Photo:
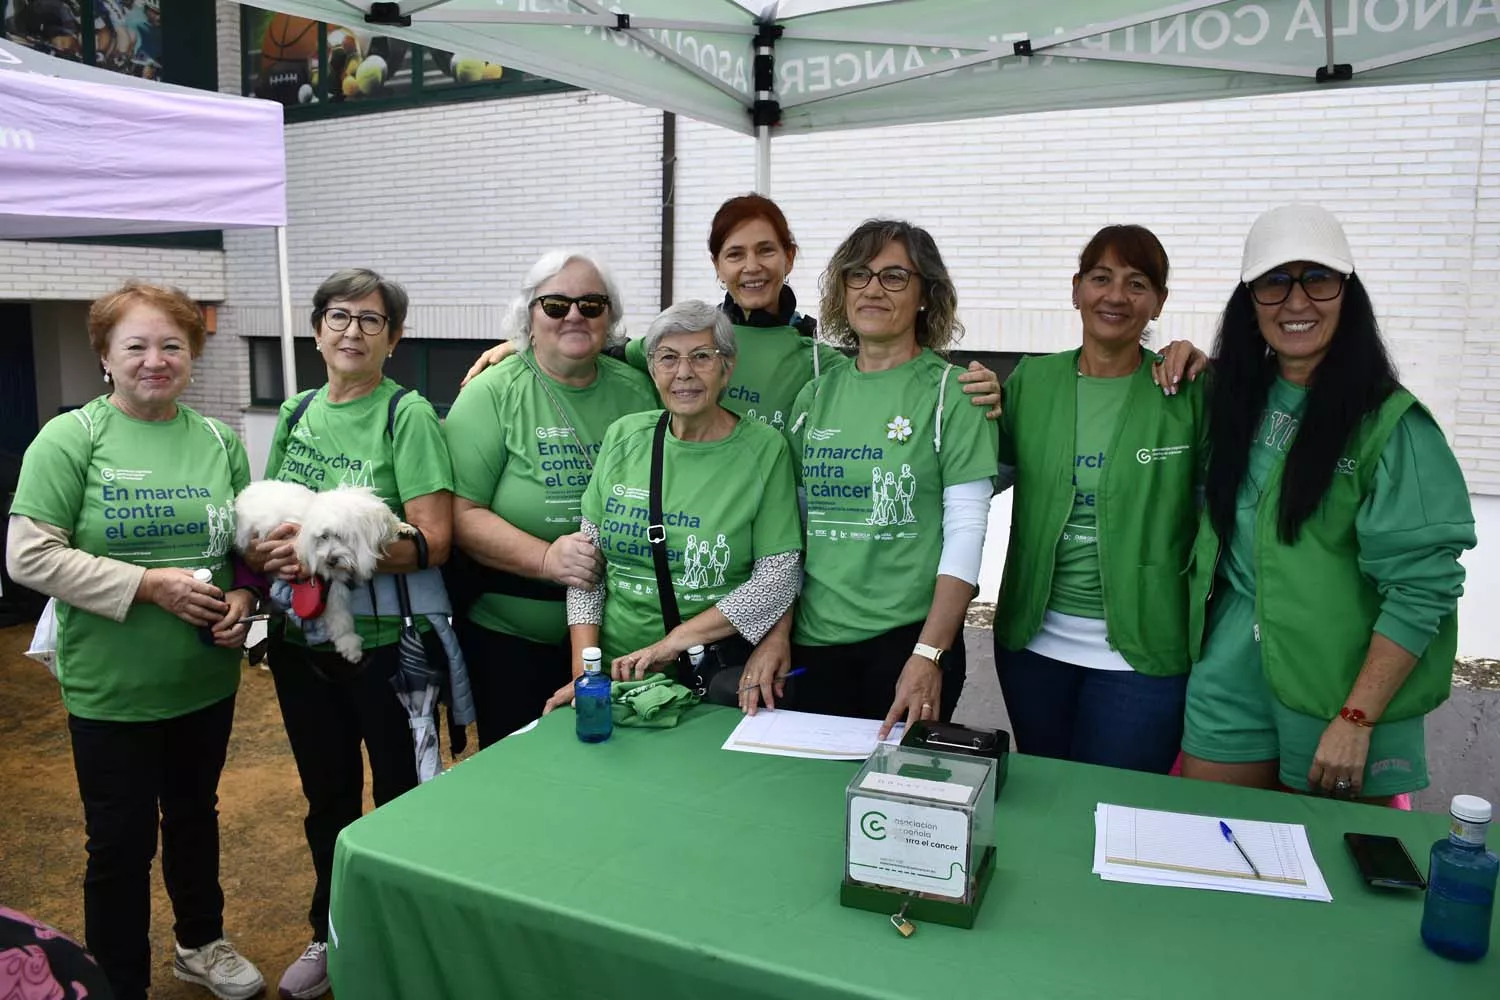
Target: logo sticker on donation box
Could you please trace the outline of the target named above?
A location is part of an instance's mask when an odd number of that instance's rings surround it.
[[[901,911],[908,917],[970,928],[994,870],[994,798],[995,762],[988,758],[882,744],[846,788],[845,867],[840,899],[844,905],[891,914]]]

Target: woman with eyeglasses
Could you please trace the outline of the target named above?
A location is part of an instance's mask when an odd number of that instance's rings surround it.
[[[569,586],[567,604],[572,644],[572,677],[583,673],[582,649],[598,645],[617,680],[635,680],[660,669],[689,682],[673,666],[692,645],[718,645],[718,662],[738,667],[791,606],[800,582],[802,536],[791,455],[782,433],[762,422],[739,415],[723,404],[737,361],[737,342],[728,316],[705,302],[689,300],[668,308],[652,323],[643,344],[664,412],[639,412],[616,421],[605,435],[594,476],[582,499],[582,529],[604,557],[602,582]],[[649,531],[654,449],[660,441],[659,494],[665,538],[664,567],[680,622],[669,628]],[[733,705],[739,669],[703,678],[699,693]],[[554,693],[548,710],[572,701],[571,679]]]
[[[1456,606],[1465,575],[1458,556],[1476,543],[1472,512],[1460,467],[1433,417],[1398,381],[1343,229],[1334,215],[1315,205],[1293,204],[1269,210],[1253,224],[1245,244],[1240,279],[1221,317],[1209,394],[1211,446],[1204,507],[1190,566],[1190,647],[1196,656],[1187,691],[1183,773],[1189,777],[1379,801],[1427,786],[1423,719],[1449,696],[1457,637]]]
[[[802,389],[793,407],[792,437],[806,497],[805,583],[795,614],[793,662],[808,671],[796,680],[798,709],[883,720],[882,737],[899,721],[947,720],[957,703],[966,673],[962,629],[966,609],[975,592],[997,459],[996,426],[964,401],[958,370],[944,355],[962,333],[955,288],[931,234],[904,221],[870,220],[858,227],[835,252],[822,279],[822,324],[831,341],[856,350],[854,363],[827,373]],[[751,711],[774,690],[775,678],[753,673],[745,679],[745,708]]]
[[[1110,225],[1095,234],[1081,252],[1072,282],[1072,302],[1081,319],[1081,346],[1073,350],[1023,359],[1006,382],[1000,430],[1001,486],[1015,486],[1010,538],[994,626],[996,667],[1018,748],[1027,754],[1167,774],[1179,752],[1188,669],[1185,568],[1195,529],[1207,427],[1202,383],[1190,381],[1168,395],[1155,387],[1162,360],[1143,345],[1147,325],[1158,318],[1167,300],[1169,259],[1157,236],[1139,225]]]
[[[447,559],[452,535],[452,472],[437,414],[428,401],[385,376],[382,367],[398,347],[409,302],[402,286],[367,269],[348,269],[332,274],[315,292],[311,317],[316,346],[326,365],[327,383],[283,402],[267,461],[266,478],[299,483],[317,492],[348,485],[373,487],[396,515],[419,530],[419,538],[400,538],[388,544],[371,587],[355,591],[356,628],[363,642],[363,658],[352,666],[327,643],[312,645],[294,623],[272,630],[268,658],[287,732],[308,804],[305,828],[316,878],[309,915],[314,939],[279,982],[282,997],[315,997],[327,992],[328,907],[335,839],[342,828],[361,816],[364,779],[361,742],[369,758],[377,808],[418,784],[409,718],[389,681],[399,665],[397,645],[401,620],[391,574],[406,574],[431,664],[445,663],[445,650],[424,615],[442,616],[448,605],[437,570]],[[307,576],[292,549],[298,526],[286,523],[252,545],[245,558],[256,570],[288,580]]]
[[[518,351],[482,373],[456,400],[444,425],[456,479],[455,529],[458,548],[471,559],[473,603],[458,612],[459,638],[470,660],[481,747],[490,745],[539,716],[548,698],[572,675],[565,602],[567,587],[592,587],[600,579],[605,557],[580,525],[580,501],[593,476],[606,430],[620,417],[660,406],[647,377],[603,351],[624,341],[623,305],[611,273],[602,261],[584,252],[560,250],[545,254],[529,270],[505,317],[505,331]]]

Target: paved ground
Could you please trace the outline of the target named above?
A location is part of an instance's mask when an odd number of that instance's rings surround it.
[[[1413,797],[1415,808],[1445,813],[1453,794],[1476,794],[1500,805],[1500,668],[1492,661],[1465,662],[1457,674],[1465,680],[1456,684],[1451,699],[1428,717],[1426,729],[1431,785]],[[987,628],[966,628],[965,634],[969,673],[964,693],[955,715],[956,721],[1009,730],[1009,721],[995,673],[991,634]]]

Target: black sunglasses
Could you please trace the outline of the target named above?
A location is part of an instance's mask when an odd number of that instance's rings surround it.
[[[562,319],[566,317],[575,303],[581,316],[587,319],[598,318],[606,312],[610,305],[610,297],[603,294],[593,293],[575,297],[559,294],[549,294],[537,296],[530,304],[534,306],[540,306],[545,315],[554,319]]]
[[[1283,269],[1275,269],[1251,281],[1247,284],[1257,304],[1268,306],[1281,304],[1289,298],[1294,287],[1300,284],[1308,299],[1315,301],[1329,301],[1338,297],[1345,285],[1345,275],[1339,272],[1319,267],[1308,267],[1299,275],[1294,275]]]

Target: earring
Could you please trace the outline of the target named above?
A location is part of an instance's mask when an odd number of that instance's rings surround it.
[[[103,380],[106,384],[110,384],[112,381],[111,374],[106,370],[103,374]]]
[[[195,376],[190,376],[189,380],[190,384],[195,383],[196,379]]]
[[[720,289],[727,292],[727,283],[723,279],[719,279],[718,282]]]
[[[388,352],[387,357],[388,360],[394,356],[394,351],[390,351],[392,352]]]

